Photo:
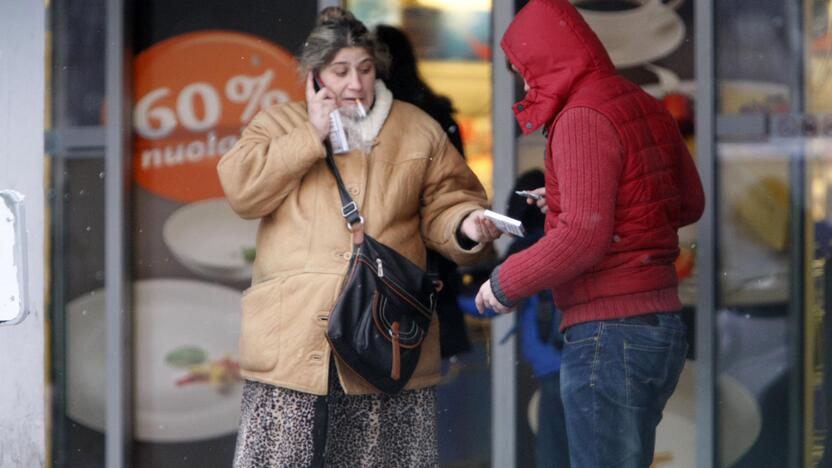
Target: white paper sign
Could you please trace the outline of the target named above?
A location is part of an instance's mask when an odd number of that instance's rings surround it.
[[[24,247],[25,233],[23,226],[22,196],[12,191],[0,191],[0,323],[20,322],[25,314],[25,285],[23,284],[25,276],[25,251]]]

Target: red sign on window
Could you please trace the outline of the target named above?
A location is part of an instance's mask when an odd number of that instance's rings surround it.
[[[235,144],[242,129],[260,109],[303,97],[303,88],[297,72],[297,64],[292,55],[273,43],[251,35],[229,31],[202,31],[177,36],[159,43],[141,53],[135,60],[134,114],[133,119],[135,133],[134,168],[135,181],[143,188],[159,196],[185,203],[224,196],[215,170],[219,158]]]

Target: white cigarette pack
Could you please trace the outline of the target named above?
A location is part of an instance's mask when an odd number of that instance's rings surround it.
[[[500,231],[520,237],[525,237],[525,231],[521,221],[509,217],[489,210],[485,210],[484,215],[495,224],[495,225]]]

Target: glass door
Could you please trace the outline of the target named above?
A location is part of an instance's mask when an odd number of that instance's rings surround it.
[[[51,2],[49,12],[50,39],[48,61],[51,65],[51,83],[47,93],[50,129],[47,133],[47,160],[51,169],[46,193],[50,214],[51,271],[50,284],[49,342],[48,379],[52,389],[51,459],[54,466],[104,466],[107,387],[105,327],[105,176],[105,29],[104,0],[73,2],[59,0]]]
[[[829,452],[825,453],[829,416],[828,344],[829,330],[829,230],[830,208],[829,121],[825,114],[832,105],[829,82],[829,1],[786,1],[756,1],[714,2],[714,34],[717,192],[715,196],[717,245],[716,312],[715,318],[717,454],[718,465],[740,467],[781,466],[806,467],[829,466]]]
[[[803,17],[805,26],[803,41],[805,49],[804,80],[806,113],[799,128],[808,148],[807,186],[806,255],[808,264],[805,270],[807,304],[803,322],[804,345],[803,350],[803,435],[802,454],[805,467],[823,467],[832,466],[832,360],[832,167],[830,163],[832,159],[832,82],[832,3],[828,0],[807,0],[804,5]]]
[[[133,278],[135,424],[132,466],[228,467],[232,462],[240,416],[243,383],[238,373],[239,360],[240,304],[242,291],[250,286],[257,221],[240,219],[227,204],[215,169],[220,157],[235,144],[243,127],[262,109],[286,101],[302,100],[304,96],[295,58],[317,14],[317,2],[151,0],[136,3],[134,21],[133,97],[133,129],[130,188],[133,210],[130,228],[130,268]]]
[[[315,18],[319,4],[249,0],[241,2],[176,0],[139,2],[91,0],[55,0],[49,4],[51,39],[47,54],[51,63],[48,145],[50,224],[52,247],[49,378],[53,391],[52,463],[56,466],[183,466],[230,466],[238,427],[242,383],[236,371],[240,294],[249,285],[255,226],[238,220],[224,202],[215,169],[219,157],[233,145],[241,130],[261,107],[303,96],[293,59]]]

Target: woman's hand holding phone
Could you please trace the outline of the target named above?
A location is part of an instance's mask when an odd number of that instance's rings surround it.
[[[307,77],[306,92],[307,110],[310,122],[315,129],[319,137],[322,141],[327,138],[330,131],[330,113],[336,109],[336,97],[334,93],[327,88],[320,85],[316,86],[316,78],[313,72],[309,72]]]

